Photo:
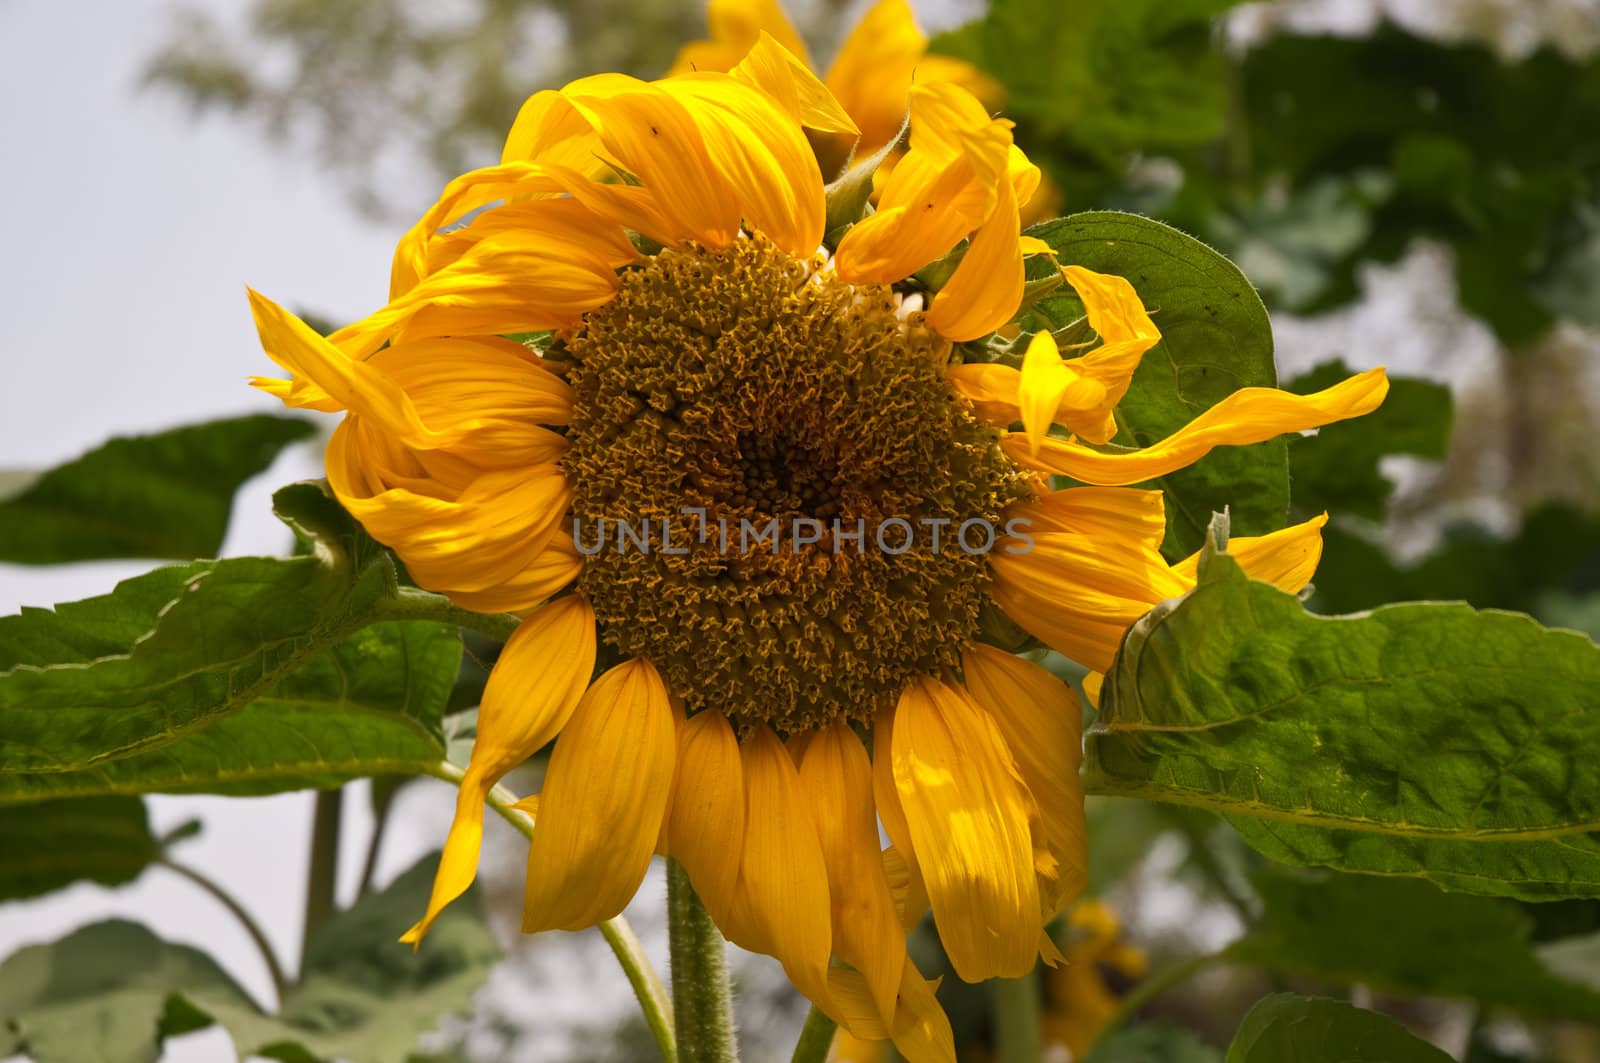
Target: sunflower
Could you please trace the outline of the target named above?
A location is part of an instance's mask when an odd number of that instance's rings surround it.
[[[808,135],[858,137],[860,129],[803,61],[765,33],[729,72],[696,72],[652,82],[605,74],[532,96],[510,130],[501,163],[457,178],[397,246],[388,304],[327,338],[252,291],[262,345],[291,378],[255,382],[291,406],[345,413],[327,448],[327,479],[342,504],[427,587],[468,609],[521,615],[482,693],[478,733],[426,914],[404,939],[414,942],[475,877],[486,792],[508,771],[554,739],[530,845],[523,930],[580,929],[620,913],[658,852],[677,860],[728,939],[779,959],[796,987],[855,1036],[892,1040],[910,1059],[952,1059],[949,1023],[905,949],[905,931],[930,910],[956,973],[967,981],[1017,975],[1058,954],[1042,926],[1079,894],[1085,874],[1078,704],[1071,690],[1038,664],[984,642],[983,631],[1002,613],[1046,644],[1101,672],[1134,618],[1194,585],[1194,565],[1164,561],[1161,493],[1127,487],[1196,461],[1214,446],[1250,443],[1373,410],[1387,387],[1380,369],[1307,397],[1248,388],[1146,450],[1108,451],[1113,410],[1158,331],[1128,281],[1068,266],[1099,345],[1068,360],[1042,332],[1016,368],[981,361],[979,340],[1010,324],[1023,299],[1025,257],[1048,251],[1018,229],[1040,174],[976,98],[953,81],[919,83],[909,93],[909,146],[869,211],[826,247],[827,193]],[[1308,580],[1320,547],[1317,522],[1232,546],[1247,571],[1294,589]],[[964,247],[937,291],[916,274]],[[1086,485],[1051,491],[1052,472]]]

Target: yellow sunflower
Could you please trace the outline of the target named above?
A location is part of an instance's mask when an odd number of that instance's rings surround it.
[[[855,137],[858,127],[802,60],[764,34],[729,73],[696,72],[652,82],[605,74],[532,96],[509,132],[502,163],[461,176],[398,244],[387,305],[326,339],[266,298],[250,295],[265,351],[292,377],[256,383],[290,405],[346,413],[327,449],[327,478],[340,501],[428,587],[469,609],[522,615],[483,692],[478,734],[427,912],[405,938],[414,942],[476,875],[485,794],[506,772],[555,739],[531,840],[523,929],[580,929],[620,913],[658,852],[675,858],[729,940],[779,959],[797,988],[857,1037],[890,1038],[912,1060],[953,1059],[949,1025],[905,948],[905,930],[930,909],[957,975],[968,980],[1019,975],[1056,951],[1041,927],[1080,893],[1084,858],[1079,707],[1071,691],[1039,665],[982,642],[980,620],[996,609],[1086,667],[1104,671],[1130,621],[1194,583],[1194,567],[1162,560],[1162,495],[1123,487],[1189,464],[1215,446],[1253,442],[1372,410],[1387,389],[1379,370],[1306,398],[1267,389],[1242,390],[1172,437],[1140,452],[1101,452],[1136,363],[1160,336],[1126,280],[1068,268],[1101,345],[1067,361],[1041,333],[1020,369],[960,364],[962,344],[1004,328],[1020,309],[1026,255],[1043,250],[1018,230],[1039,173],[977,99],[954,82],[919,83],[909,94],[909,147],[871,212],[825,248],[825,183],[806,131]],[[1316,522],[1232,547],[1250,572],[1296,589],[1309,577],[1320,547]],[[912,276],[967,241],[964,257],[936,292]],[[1049,490],[1052,471],[1090,486]]]

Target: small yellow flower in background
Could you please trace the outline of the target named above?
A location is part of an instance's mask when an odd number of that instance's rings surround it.
[[[1193,463],[1215,446],[1244,444],[1366,413],[1387,387],[1379,369],[1309,397],[1247,388],[1154,447],[1114,454],[1095,450],[1140,358],[1160,337],[1136,292],[1121,278],[1067,269],[1101,345],[1068,362],[1041,336],[1020,369],[960,365],[956,346],[1010,324],[1023,296],[1022,214],[1040,174],[978,99],[955,81],[919,81],[909,90],[909,148],[882,186],[877,209],[824,248],[825,179],[805,131],[853,137],[861,124],[778,38],[763,32],[728,72],[697,71],[652,82],[600,74],[530,98],[509,134],[501,163],[456,179],[396,248],[388,304],[325,339],[262,295],[251,296],[264,350],[292,376],[257,384],[290,405],[346,413],[327,449],[327,478],[343,505],[402,560],[416,582],[470,609],[522,615],[483,692],[477,737],[427,912],[404,939],[415,942],[476,875],[485,794],[510,769],[555,739],[531,840],[523,930],[580,929],[620,913],[658,852],[677,859],[728,939],[778,959],[797,988],[856,1038],[889,1039],[912,1061],[953,1059],[949,1022],[905,950],[905,932],[929,910],[959,978],[1016,977],[1059,954],[1042,927],[1082,892],[1085,856],[1077,698],[1043,667],[980,641],[980,615],[996,606],[1046,644],[1101,672],[1133,619],[1194,584],[1194,566],[1165,562],[1161,493],[1124,487]],[[1296,590],[1309,579],[1320,550],[1319,521],[1230,546],[1250,573]],[[966,240],[966,255],[937,292],[909,278]],[[745,527],[782,527],[783,549],[728,547]],[[1024,529],[977,550],[954,547],[957,528]],[[623,549],[622,531],[656,521],[654,548]],[[1088,486],[1050,491],[1047,473],[1063,473]],[[543,333],[538,352],[503,337]]]
[[[1102,901],[1090,898],[1079,902],[1066,916],[1064,930],[1068,939],[1063,950],[1067,960],[1045,975],[1045,999],[1040,1028],[1045,1049],[1065,1049],[1068,1059],[1084,1059],[1121,1006],[1121,998],[1112,980],[1131,981],[1143,976],[1148,961],[1142,950],[1124,940],[1116,913]]]

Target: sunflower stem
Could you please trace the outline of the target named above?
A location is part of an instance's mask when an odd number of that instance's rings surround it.
[[[832,1019],[813,1005],[809,1011],[790,1063],[825,1063],[838,1025]]]
[[[990,987],[996,1034],[996,1052],[999,1063],[1039,1063],[1042,1056],[1042,1045],[1040,1037],[1040,989],[1037,965],[1027,974],[1017,979],[996,979],[990,982]]]
[[[197,870],[163,855],[156,859],[160,865],[185,878],[209,894],[226,908],[245,931],[258,951],[268,971],[277,999],[277,1004],[281,1006],[291,985],[265,932],[242,904],[215,881]]]
[[[724,940],[689,881],[687,873],[676,860],[668,859],[668,917],[671,955],[670,966],[677,1024],[677,1042],[679,1063],[734,1063],[737,1058]]]
[[[600,923],[598,928],[615,955],[637,997],[647,1024],[653,1036],[664,1063],[679,1063],[679,1054],[675,1037],[673,1001],[656,971],[649,961],[638,938],[625,918],[620,915]],[[531,840],[535,821],[528,813],[515,807],[518,798],[502,785],[496,785],[489,793],[486,803],[509,824]],[[464,769],[447,761],[440,761],[430,771],[431,776],[459,786],[464,776]]]

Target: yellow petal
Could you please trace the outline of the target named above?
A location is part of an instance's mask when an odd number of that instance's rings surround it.
[[[425,916],[400,939],[417,944],[443,909],[469,887],[476,875],[481,840],[484,799],[503,775],[540,749],[566,725],[580,699],[592,671],[595,652],[595,624],[593,612],[584,600],[574,595],[546,607],[524,621],[507,642],[485,688],[478,719],[478,731],[466,774],[459,790],[456,810]]]
[[[670,853],[684,866],[694,887],[719,925],[725,925],[733,908],[742,859],[745,816],[743,772],[738,741],[723,714],[708,709],[687,720],[683,733],[668,831]]]
[[[861,128],[861,153],[870,154],[895,137],[906,116],[908,95],[917,68],[927,49],[927,40],[918,27],[907,0],[878,0],[845,39],[826,77],[827,84],[835,97]]]
[[[732,76],[763,92],[797,124],[820,133],[834,133],[854,136],[860,133],[854,122],[829,91],[804,62],[767,32],[762,31],[757,42],[730,72]]]
[[[929,679],[917,679],[902,694],[895,713],[892,756],[894,780],[928,890],[939,935],[958,975],[970,983],[996,977],[1020,977],[1033,968],[1041,919],[1029,823],[1029,797],[994,721],[964,693]]]
[[[873,785],[875,805],[884,830],[893,844],[883,851],[885,870],[895,897],[902,928],[909,932],[929,909],[927,890],[917,860],[910,831],[894,780],[892,750],[895,708],[891,706],[880,711],[874,721],[873,744]]]
[[[649,663],[636,658],[618,666],[598,678],[584,695],[552,752],[530,849],[522,930],[529,933],[550,929],[578,930],[619,914],[638,889],[657,844],[671,792],[677,756],[677,721],[666,687]]]
[[[726,179],[738,200],[740,214],[749,227],[766,235],[779,247],[802,259],[815,253],[822,239],[825,214],[823,182],[816,158],[800,127],[765,94],[727,75],[707,74],[679,78],[664,83],[664,90],[684,105],[698,125],[713,166]]]
[[[859,972],[837,967],[830,971],[830,992],[838,1010],[842,1033],[853,1040],[878,1041],[890,1036],[899,1054],[912,1063],[955,1063],[956,1056],[950,1023],[935,995],[938,983],[922,978],[909,957],[905,957],[901,968],[896,1003],[891,1019],[886,1022]],[[835,1039],[835,1052],[828,1058],[836,1063],[861,1057],[838,1055],[839,1040]],[[883,1059],[881,1051],[877,1056],[864,1058]]]
[[[1044,440],[1034,456],[1025,437],[1010,433],[1001,444],[1012,459],[1025,466],[1099,485],[1125,485],[1159,477],[1197,462],[1216,446],[1254,444],[1285,433],[1301,431],[1369,413],[1380,405],[1389,388],[1384,369],[1378,368],[1357,375],[1318,393],[1302,396],[1272,388],[1246,388],[1233,393],[1168,438],[1135,452],[1103,453],[1074,441],[1051,438]]]
[[[457,591],[482,591],[512,579],[536,560],[556,530],[570,503],[571,490],[560,465],[491,470],[471,481],[454,497],[436,497],[412,488],[439,489],[444,485],[430,479],[407,487],[390,487],[383,469],[375,467],[361,441],[371,439],[357,418],[348,418],[336,430],[329,444],[326,462],[329,483],[339,500],[374,538],[397,551],[418,585],[447,594]]]
[[[611,160],[653,194],[655,205],[671,225],[671,231],[647,234],[674,245],[690,239],[715,249],[729,246],[740,230],[740,205],[737,193],[716,165],[693,115],[665,86],[676,83],[651,84],[621,75],[609,74],[583,78],[564,87],[561,93],[583,113],[597,132]]]
[[[800,783],[810,798],[828,877],[832,911],[833,954],[864,974],[881,1015],[893,1015],[905,957],[905,944],[881,858],[872,794],[872,767],[866,751],[847,723],[840,719],[813,735],[800,762]]]
[[[992,120],[973,97],[951,84],[916,86],[910,94],[910,149],[895,165],[883,187],[878,211],[853,226],[841,240],[834,261],[841,278],[854,283],[891,283],[910,275],[943,255],[989,220],[1000,203],[1002,182],[1009,180],[1010,122]]]
[[[1289,593],[1298,593],[1311,581],[1322,553],[1321,529],[1326,525],[1329,516],[1325,513],[1306,521],[1262,536],[1229,538],[1225,552],[1237,561],[1250,578],[1270,583]],[[1192,588],[1197,579],[1199,552],[1173,566],[1176,575]]]
[[[1004,512],[1008,523],[1020,520],[1029,532],[1061,531],[1134,542],[1157,551],[1165,537],[1166,524],[1164,495],[1160,491],[1118,487],[1071,487],[1046,493],[1030,500],[1012,505]]]
[[[758,41],[762,35],[768,35],[803,64],[809,64],[808,52],[803,40],[776,0],[709,0],[706,16],[711,40],[690,42],[681,49],[668,75],[676,75],[696,71],[726,71],[732,69]]]
[[[253,315],[264,351],[280,366],[313,383],[342,407],[382,423],[385,429],[413,447],[438,447],[459,438],[459,433],[437,431],[423,422],[403,388],[390,375],[365,362],[354,360],[287,310],[253,290],[247,290]]]
[[[1022,778],[1039,807],[1048,847],[1061,866],[1058,892],[1045,907],[1051,915],[1078,897],[1086,881],[1086,834],[1083,791],[1079,773],[1082,750],[1082,710],[1072,690],[1043,667],[988,645],[972,644],[963,651],[963,670],[967,689],[994,720],[1013,755]]]
[[[507,612],[520,614],[536,607],[573,582],[582,570],[583,558],[578,552],[570,535],[558,529],[551,537],[546,547],[521,570],[499,584],[477,591],[455,590],[450,596],[452,601],[466,609],[483,613]]]
[[[1032,546],[1026,553],[1009,553],[1009,542],[990,554],[994,600],[1018,626],[1084,666],[1103,671],[1108,667],[1127,627],[1156,603],[1183,594],[1188,586],[1174,574],[1153,543],[1109,538],[1090,534],[1048,531],[1031,534]]]
[[[826,1011],[831,1009],[828,987],[828,969],[831,952],[831,901],[825,862],[809,804],[813,799],[802,790],[794,760],[769,728],[761,724],[741,744],[746,813],[740,878],[734,908],[722,926],[729,939],[745,948],[771,955],[781,962],[793,986]]]
[[[934,296],[926,320],[930,328],[956,343],[976,339],[1001,327],[1016,314],[1023,292],[1025,280],[1017,203],[1011,182],[1003,179],[999,184],[999,198],[993,213],[975,233],[966,253],[945,287]]]

